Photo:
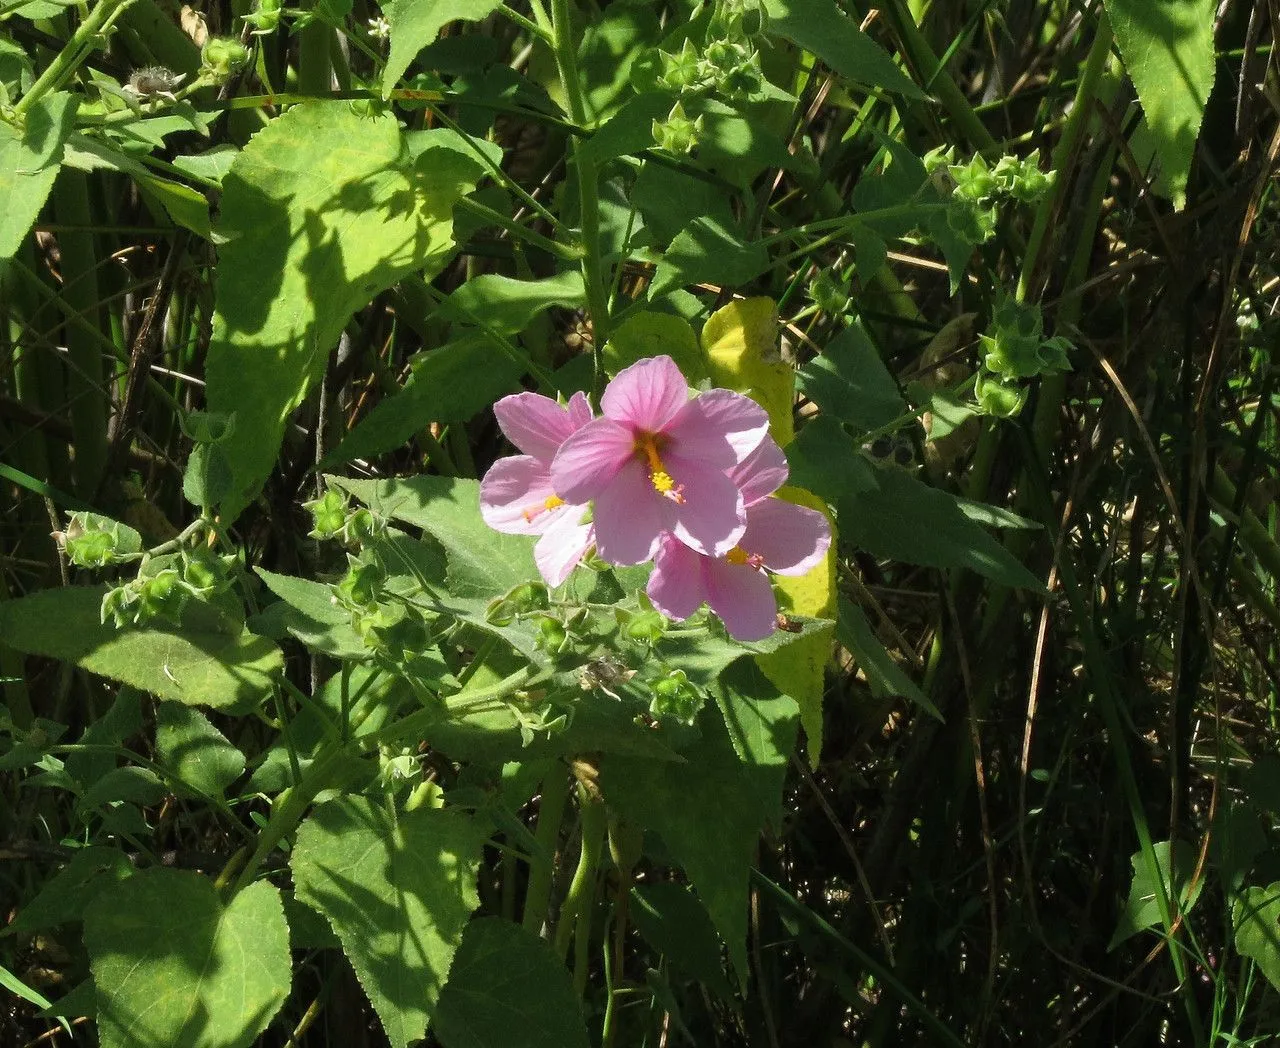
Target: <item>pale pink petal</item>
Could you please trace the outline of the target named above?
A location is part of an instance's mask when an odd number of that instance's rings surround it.
[[[688,384],[671,357],[663,355],[639,361],[620,372],[608,385],[601,398],[602,413],[607,417],[636,429],[652,433],[661,432],[688,401]]]
[[[653,488],[645,465],[632,458],[594,501],[594,519],[598,554],[602,559],[617,565],[638,564],[653,557],[662,533],[672,528],[675,503],[659,495]]]
[[[821,512],[770,497],[747,507],[747,530],[739,544],[748,554],[761,556],[767,569],[779,574],[788,575],[803,574],[820,562],[830,545],[831,537],[829,522]]]
[[[693,614],[706,599],[702,564],[708,559],[690,549],[673,536],[667,534],[662,540],[655,558],[655,566],[647,585],[646,592],[656,609],[669,618],[683,620]]]
[[[759,446],[740,464],[726,471],[729,478],[740,487],[746,507],[750,506],[771,494],[785,483],[789,474],[789,467],[784,453],[771,437],[766,436]]]
[[[628,461],[634,461],[634,438],[630,430],[607,418],[599,418],[589,422],[567,439],[555,454],[551,469],[552,482],[560,496],[570,503],[584,504],[597,497],[613,480]]]
[[[592,408],[584,392],[575,392],[568,401],[567,412],[573,432],[579,429],[594,418]]]
[[[746,564],[732,564],[722,559],[708,560],[703,564],[709,605],[723,621],[730,635],[739,641],[756,641],[770,636],[776,627],[777,604],[769,579],[764,573]]]
[[[709,466],[724,470],[740,463],[763,441],[768,432],[768,417],[764,409],[749,398],[725,389],[713,389],[691,400],[670,422],[665,431],[669,441],[667,447],[688,457],[702,460]]]
[[[593,525],[580,523],[587,507],[579,506],[564,506],[557,512],[554,520],[536,544],[534,552],[536,563],[545,581],[551,586],[558,586],[566,580],[594,540],[593,535]]]
[[[549,462],[561,444],[575,430],[568,411],[551,398],[530,392],[524,392],[504,397],[494,404],[494,412],[502,431],[509,441],[525,454]]]
[[[498,460],[489,470],[480,485],[480,506],[483,519],[491,527],[501,532],[516,534],[541,534],[550,524],[551,511],[546,508],[546,500],[554,495],[547,464],[531,456],[513,456]]]
[[[683,454],[666,454],[663,461],[667,471],[679,487],[684,501],[679,503],[658,496],[671,509],[672,523],[668,528],[682,541],[698,552],[711,556],[723,556],[739,543],[745,529],[746,516],[742,496],[737,486],[723,473],[695,459],[686,458]]]

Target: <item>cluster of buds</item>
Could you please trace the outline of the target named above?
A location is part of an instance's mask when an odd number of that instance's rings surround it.
[[[350,612],[352,626],[370,652],[395,662],[411,659],[413,655],[428,646],[428,633],[425,621],[417,611],[386,591],[386,570],[374,553],[366,550],[358,556],[348,556],[348,571],[339,581],[330,586],[332,603]]]
[[[765,84],[760,67],[758,53],[750,44],[742,40],[726,39],[713,40],[701,52],[691,40],[686,39],[679,53],[659,52],[660,70],[659,85],[681,95],[712,94],[722,98],[746,99],[757,95]]]
[[[1027,392],[1026,380],[1040,375],[1071,370],[1068,355],[1072,343],[1062,335],[1044,338],[1042,313],[1037,305],[1019,302],[1011,296],[1001,295],[996,302],[988,332],[980,336],[982,360],[975,387],[978,402],[987,414],[1007,418],[1016,415],[1025,403]]]
[[[232,556],[219,556],[201,545],[175,553],[143,558],[136,577],[108,590],[101,603],[100,616],[102,623],[112,622],[117,628],[133,625],[142,625],[160,620],[179,626],[184,610],[192,600],[208,602],[229,590],[236,559]]]
[[[321,540],[339,539],[346,545],[354,547],[381,532],[385,523],[367,508],[359,507],[353,510],[345,493],[330,487],[321,497],[303,504],[303,508],[311,513],[313,526],[308,536]]]
[[[1040,171],[1038,149],[1024,158],[1002,155],[993,168],[981,154],[976,154],[966,163],[956,164],[953,147],[934,149],[923,158],[925,168],[939,190],[950,195],[950,206],[947,212],[947,221],[952,231],[971,244],[982,244],[994,235],[998,218],[998,205],[1005,199],[1027,204],[1037,202],[1053,184],[1053,172]]]

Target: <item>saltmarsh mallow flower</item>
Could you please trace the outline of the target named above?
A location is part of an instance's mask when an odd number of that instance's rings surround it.
[[[558,496],[573,504],[594,503],[595,542],[601,558],[618,565],[637,564],[653,557],[664,532],[699,553],[720,557],[737,547],[746,527],[745,504],[738,485],[727,473],[760,445],[767,435],[768,417],[749,397],[716,388],[690,399],[688,384],[671,357],[660,356],[642,360],[621,371],[607,386],[601,398],[601,416],[585,424],[564,441],[551,464],[551,482]]]
[[[584,503],[567,499],[557,492],[551,476],[551,464],[558,449],[570,436],[592,422],[592,411],[585,394],[575,393],[566,406],[539,394],[526,392],[501,398],[493,407],[502,432],[523,454],[500,459],[489,469],[480,486],[481,516],[490,527],[504,533],[542,536],[534,548],[536,564],[549,586],[563,583],[592,543],[593,525],[581,523],[587,509]]]
[[[776,626],[777,604],[766,570],[783,575],[802,575],[820,562],[830,545],[830,527],[823,513],[787,502],[771,494],[786,481],[788,470],[784,454],[772,439],[767,439],[746,461],[729,471],[729,478],[740,487],[745,502],[746,527],[738,543],[723,556],[705,556],[670,535],[662,537],[646,593],[656,608],[669,618],[686,619],[705,602],[722,620],[731,636],[742,641],[760,640],[770,635]]]

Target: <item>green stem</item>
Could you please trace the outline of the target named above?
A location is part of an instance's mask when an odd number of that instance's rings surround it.
[[[1038,265],[1046,234],[1067,182],[1068,169],[1082,137],[1093,116],[1093,105],[1110,52],[1113,35],[1109,20],[1104,11],[1099,17],[1094,40],[1078,85],[1070,116],[1052,156],[1051,168],[1055,173],[1053,183],[1038,205],[1027,247],[1016,293],[1017,301],[1023,301],[1029,292],[1032,279]]]
[[[29,108],[47,94],[55,90],[71,76],[91,51],[94,38],[108,26],[110,22],[130,4],[133,0],[100,0],[99,4],[91,11],[66,44],[23,97],[13,107],[14,117],[21,121]]]
[[[574,138],[572,148],[579,192],[581,233],[584,252],[582,267],[588,307],[594,331],[593,353],[597,382],[600,376],[600,351],[609,333],[609,322],[607,292],[608,283],[604,277],[601,252],[599,215],[598,174],[594,161],[583,152],[581,139]],[[571,20],[568,0],[552,0],[553,49],[571,120],[580,127],[586,126],[586,107],[577,65],[576,41]]]
[[[537,934],[545,922],[550,898],[557,846],[570,784],[570,780],[563,767],[557,761],[544,778],[535,836],[539,848],[531,861],[524,903],[522,923],[525,928]]]
[[[584,258],[584,251],[579,247],[558,242],[534,231],[498,211],[468,197],[464,197],[455,205],[458,209],[468,211],[490,223],[506,230],[509,234],[549,253],[558,258],[569,261],[577,261]]]
[[[564,960],[578,924],[584,925],[588,934],[590,926],[590,907],[593,897],[602,854],[607,822],[607,814],[602,800],[580,784],[578,793],[581,816],[581,837],[579,861],[562,907],[555,937],[555,948],[560,958]],[[575,970],[575,984],[581,973]]]

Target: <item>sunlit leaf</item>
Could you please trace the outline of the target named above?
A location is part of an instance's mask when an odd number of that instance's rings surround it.
[[[210,878],[192,872],[157,868],[137,873],[109,892],[99,894],[85,914],[84,936],[97,993],[98,1032],[103,1048],[243,1048],[253,1041],[283,1004],[291,982],[288,931],[278,890],[264,880],[250,885],[224,904]]]
[[[324,914],[337,934],[393,1046],[402,1048],[424,1036],[470,914],[479,903],[475,881],[487,832],[458,810],[425,808],[401,813],[363,797],[334,800],[318,808],[300,828],[291,860],[297,898]]]

